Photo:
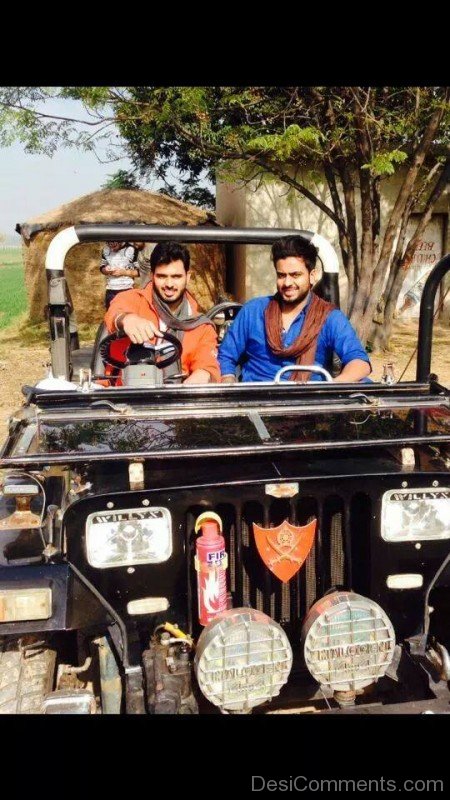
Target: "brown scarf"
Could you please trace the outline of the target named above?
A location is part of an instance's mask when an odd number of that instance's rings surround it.
[[[277,293],[270,301],[265,311],[265,325],[267,340],[270,348],[274,355],[283,358],[291,359],[300,365],[314,365],[318,336],[328,315],[337,307],[312,293],[311,298],[300,334],[291,346],[284,348],[282,344],[282,317],[279,294]],[[307,382],[311,372],[291,372],[289,379],[299,382]]]

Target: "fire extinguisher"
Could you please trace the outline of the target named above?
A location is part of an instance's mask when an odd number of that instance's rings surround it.
[[[227,608],[226,570],[228,563],[227,554],[225,550],[225,541],[222,535],[222,520],[215,512],[203,512],[197,519],[195,525],[195,534],[201,529],[201,534],[196,541],[195,568],[197,572],[198,606],[200,624],[206,626],[210,621]]]

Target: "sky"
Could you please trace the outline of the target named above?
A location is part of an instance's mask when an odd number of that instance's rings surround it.
[[[92,153],[84,153],[71,149],[58,151],[53,157],[26,154],[20,144],[0,149],[0,234],[15,237],[20,243],[20,237],[14,233],[15,225],[48,211],[79,196],[98,190],[108,177],[120,169],[127,169],[129,162],[125,159],[109,164],[100,164]]]
[[[86,153],[73,148],[59,149],[52,157],[26,153],[19,142],[9,147],[0,149],[0,233],[20,244],[20,236],[14,233],[16,223],[22,223],[33,217],[51,210],[82,195],[98,190],[109,177],[120,169],[129,169],[131,165],[127,158],[123,158],[113,163],[100,163],[93,153]],[[60,101],[48,106],[48,110],[55,114],[81,115],[81,105],[72,101]]]

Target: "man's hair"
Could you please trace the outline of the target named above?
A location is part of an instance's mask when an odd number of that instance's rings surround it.
[[[318,251],[316,247],[311,243],[307,241],[301,236],[287,236],[276,240],[272,246],[272,259],[275,266],[278,260],[290,257],[302,257],[308,270],[310,272],[315,268]]]
[[[150,256],[150,261],[151,271],[154,272],[156,268],[161,265],[167,265],[175,261],[182,260],[186,273],[189,269],[190,265],[190,254],[188,249],[183,245],[175,242],[167,241],[165,242],[161,242],[155,246]]]

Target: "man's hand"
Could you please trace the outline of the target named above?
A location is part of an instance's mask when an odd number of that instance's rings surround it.
[[[141,344],[155,337],[161,338],[163,335],[161,331],[151,321],[140,316],[134,313],[127,313],[118,324],[134,344]]]
[[[234,383],[236,382],[236,378],[235,375],[229,374],[227,375],[223,375],[221,378],[221,383]]]
[[[135,277],[139,276],[139,270],[136,268],[114,267],[108,267],[109,273],[116,277],[124,276],[129,277]]]
[[[202,369],[194,370],[184,382],[184,384],[205,384],[211,382],[211,377],[210,373],[206,370]]]
[[[347,364],[346,364],[341,373],[333,379],[333,382],[343,383],[348,382],[357,382],[369,375],[371,371],[371,367],[369,363],[360,359],[354,359]]]

